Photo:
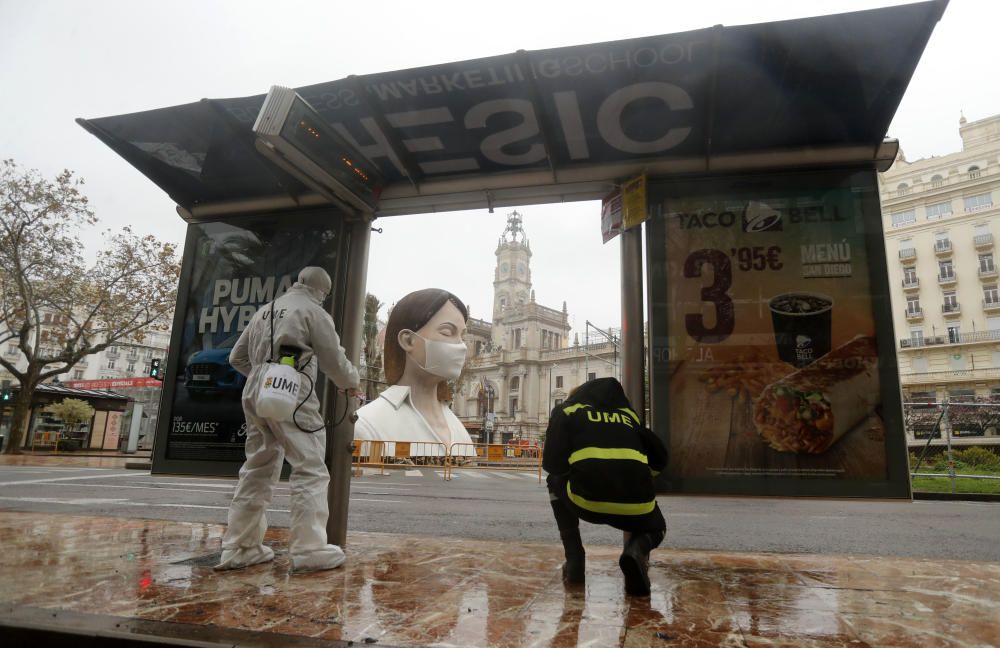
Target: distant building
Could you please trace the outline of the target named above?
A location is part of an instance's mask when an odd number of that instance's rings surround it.
[[[504,443],[512,439],[538,440],[543,436],[551,409],[566,399],[573,388],[595,377],[620,376],[620,360],[617,348],[618,329],[604,331],[613,339],[595,332],[589,339],[569,341],[570,323],[565,301],[560,310],[537,304],[531,280],[531,247],[522,226],[521,215],[515,211],[509,215],[506,228],[498,241],[493,288],[493,322],[470,318],[466,339],[470,352],[470,359],[454,397],[453,409],[476,440]]]
[[[1000,115],[973,122],[961,118],[959,132],[964,143],[961,152],[910,162],[902,154],[888,171],[879,175],[894,323],[898,339],[900,372],[905,402],[1000,402],[1000,297],[996,239],[1000,228]],[[951,436],[957,445],[1000,444],[1000,432],[987,416],[951,416]],[[936,416],[908,416],[908,441],[911,446],[924,444],[936,421]],[[941,434],[931,444],[946,443]]]

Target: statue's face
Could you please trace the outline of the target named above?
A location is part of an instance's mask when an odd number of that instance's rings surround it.
[[[423,327],[416,331],[417,335],[405,335],[405,331],[401,332],[400,343],[407,355],[407,365],[413,360],[422,366],[427,366],[425,340],[442,342],[451,344],[458,343],[465,344],[463,338],[467,331],[467,327],[461,312],[452,302],[448,301],[439,310]]]

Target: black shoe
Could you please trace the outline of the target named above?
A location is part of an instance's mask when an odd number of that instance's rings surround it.
[[[650,581],[648,576],[649,552],[644,550],[639,542],[629,541],[619,559],[619,565],[624,575],[625,589],[627,595],[643,597],[650,595]]]
[[[581,585],[585,583],[585,556],[581,555],[577,557],[567,558],[562,567],[562,575],[563,583],[567,585]]]

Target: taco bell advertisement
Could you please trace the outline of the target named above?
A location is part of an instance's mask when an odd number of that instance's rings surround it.
[[[881,367],[875,308],[887,308],[887,301],[877,301],[872,280],[872,218],[864,218],[864,192],[837,182],[801,179],[784,185],[771,181],[720,186],[716,191],[664,197],[649,231],[651,275],[653,366],[661,412],[666,411],[665,432],[672,459],[668,471],[676,485],[713,484],[712,489],[725,491],[727,482],[738,492],[796,493],[802,480],[830,482],[821,492],[836,495],[841,484],[885,484],[889,481],[895,430],[886,423],[882,391],[887,369]]]
[[[223,461],[242,462],[244,457],[245,422],[241,402],[245,378],[229,364],[229,353],[257,310],[290,289],[303,265],[320,265],[335,277],[341,235],[338,221],[327,218],[319,222],[303,221],[303,227],[278,227],[276,220],[256,218],[238,222],[193,224],[189,226],[186,254],[193,255],[179,344],[180,356],[174,380],[173,400],[166,437],[165,459],[183,461]]]

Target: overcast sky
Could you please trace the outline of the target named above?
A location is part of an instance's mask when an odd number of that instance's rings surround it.
[[[68,167],[87,180],[86,191],[104,227],[131,226],[181,244],[185,227],[166,194],[73,121],[75,117],[100,117],[190,102],[206,97],[233,97],[265,93],[272,84],[296,87],[345,77],[514,52],[685,31],[720,24],[739,25],[903,4],[892,0],[666,1],[615,3],[547,2],[290,2],[175,0],[169,2],[0,0],[0,156],[51,175]],[[899,138],[909,160],[959,151],[958,121],[961,110],[970,121],[1000,112],[995,49],[1000,3],[989,0],[953,0],[932,37],[888,134]],[[495,246],[509,210],[499,208],[493,215],[484,211],[378,219],[382,234],[373,234],[368,289],[390,304],[412,290],[432,286],[450,289],[470,304],[473,316],[490,319]],[[585,319],[602,326],[618,326],[618,241],[601,245],[598,202],[519,208],[531,246],[534,285],[539,303],[558,308],[567,300],[573,325],[582,331]],[[411,249],[420,253],[425,262],[404,272],[392,261],[407,257]],[[86,240],[95,249],[100,240],[94,235]]]

